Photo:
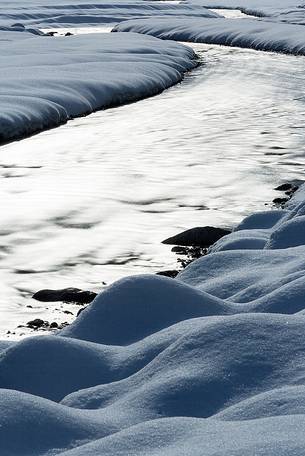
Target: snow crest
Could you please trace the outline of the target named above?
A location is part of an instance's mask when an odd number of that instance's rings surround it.
[[[262,212],[249,216],[231,233],[212,246],[209,254],[192,263],[174,279],[145,275],[122,279],[97,296],[91,305],[69,326],[56,335],[28,338],[16,343],[1,343],[0,366],[0,454],[6,456],[34,456],[137,455],[230,456],[259,455],[304,455],[305,390],[304,332],[305,322],[305,240],[304,233],[305,189],[303,185],[285,209]]]
[[[152,37],[143,37],[133,34],[94,34],[62,37],[39,36],[36,30],[28,30],[20,26],[0,29],[0,52],[1,70],[0,79],[1,83],[0,92],[0,141],[3,142],[25,136],[41,130],[59,125],[74,117],[90,113],[96,110],[118,105],[154,95],[180,81],[184,73],[195,66],[194,53],[190,48],[173,42],[163,42]]]
[[[78,1],[72,0],[44,0],[42,1],[30,0],[25,1],[21,0],[5,1],[0,2],[0,25],[11,25],[18,22],[28,25],[51,28],[78,26],[83,27],[114,24],[127,19],[135,18],[159,16],[210,17],[218,17],[218,14],[208,10],[200,3],[182,3],[180,4],[168,2],[135,0],[100,0],[96,1],[88,0],[82,0]]]
[[[132,32],[151,35],[163,39],[190,42],[198,42],[203,43],[238,47],[266,51],[278,52],[299,55],[305,55],[305,29],[303,25],[295,25],[276,21],[252,19],[198,18],[190,18],[186,21],[180,18],[151,18],[147,19],[137,19],[125,21],[114,27],[113,31],[126,32]]]

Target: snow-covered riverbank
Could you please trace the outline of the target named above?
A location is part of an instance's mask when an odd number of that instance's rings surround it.
[[[305,371],[304,344],[305,304],[305,189],[303,185],[284,208],[252,214],[210,248],[210,253],[191,264],[174,279],[151,275],[128,276],[106,288],[69,326],[53,335],[0,342],[0,456],[253,456],[302,456],[305,452]],[[175,206],[193,211],[185,217],[189,224],[195,210],[209,211],[202,202],[210,184],[211,213],[218,210],[218,200],[235,191],[240,176],[256,195],[263,191],[255,171],[259,161],[269,188],[285,163],[286,174],[300,173],[303,178],[304,160],[303,58],[268,55],[267,75],[263,61],[252,51],[243,51],[256,68],[240,80],[237,69],[227,60],[234,72],[223,74],[209,92],[194,91],[191,103],[179,101],[170,141],[166,117],[174,117],[170,95],[156,111],[142,109],[133,124],[129,109],[123,135],[130,150],[104,137],[124,126],[124,115],[109,115],[108,132],[103,135],[99,117],[89,134],[90,118],[84,131],[77,122],[73,148],[66,138],[68,151],[61,148],[64,136],[48,136],[51,148],[25,146],[25,142],[4,146],[0,169],[4,182],[0,254],[4,319],[7,306],[18,305],[5,299],[12,292],[29,295],[29,283],[19,278],[44,274],[52,281],[73,266],[77,279],[83,277],[78,268],[83,261],[89,267],[88,280],[97,275],[107,253],[118,262],[133,259],[137,251],[125,231],[135,240],[139,226],[145,234],[144,246],[160,225],[169,229]],[[184,72],[195,66],[193,50],[181,45],[131,33],[54,38],[36,35],[19,27],[1,31],[4,68],[2,101],[11,130],[0,121],[5,136],[19,126],[29,133],[48,126],[43,119],[65,121],[68,117],[151,95],[181,80]],[[206,42],[208,32],[241,47],[248,40],[252,48],[258,35],[275,50],[303,53],[303,31],[297,26],[281,24],[284,5],[292,7],[292,1],[279,0],[280,14],[274,8],[266,20],[189,19],[149,19],[132,23],[132,27],[153,27],[147,33],[165,33],[163,25],[172,27],[173,38],[197,34]],[[256,14],[270,7],[267,0],[248,1]],[[127,212],[131,221],[138,210],[140,225],[128,225],[123,215]],[[43,15],[29,17],[25,7],[24,21],[43,20]],[[218,91],[228,83],[227,94],[221,102]],[[85,22],[90,24],[88,11],[97,7],[88,3]],[[148,189],[142,184],[147,172]],[[212,65],[220,65],[216,53]],[[145,139],[140,143],[139,125]],[[230,84],[232,73],[238,84]],[[232,0],[223,0],[222,4],[237,3]],[[108,152],[110,166],[104,166]],[[188,171],[199,167],[198,175]],[[115,175],[114,187],[108,184]],[[152,132],[146,136],[148,123]]]
[[[105,282],[109,284],[125,276],[177,268],[176,255],[160,241],[176,233],[198,225],[234,226],[248,214],[266,208],[280,194],[272,189],[284,181],[302,180],[305,161],[303,153],[305,132],[305,112],[303,96],[305,81],[303,57],[290,56],[198,44],[194,49],[204,63],[188,73],[182,82],[157,96],[116,108],[101,111],[69,122],[61,127],[3,146],[0,170],[2,213],[0,226],[1,236],[0,279],[2,286],[1,303],[0,337],[9,330],[18,336],[27,331],[16,327],[36,318],[60,324],[73,319],[79,308],[75,306],[46,305],[30,299],[33,293],[42,288],[63,288],[72,286],[99,292]]]
[[[212,248],[213,252],[193,263],[174,279],[146,275],[123,279],[107,289],[67,328],[55,336],[30,338],[17,343],[4,343],[0,362],[0,388],[0,402],[3,412],[0,416],[0,451],[5,456],[61,455],[78,456],[103,454],[156,455],[170,454],[184,456],[203,455],[254,455],[261,454],[290,456],[303,454],[305,447],[303,427],[305,422],[304,387],[304,309],[305,189],[303,185],[285,209],[255,214],[245,219],[233,233],[222,239]]]
[[[97,110],[137,100],[158,93],[181,80],[185,72],[196,66],[194,52],[190,48],[171,42],[166,43],[157,39],[146,37],[142,39],[137,35],[93,34],[65,37],[38,36],[26,30],[14,31],[14,26],[11,31],[0,31],[1,80],[0,99],[1,106],[0,121],[0,141],[4,142],[64,123],[70,118],[90,113]]]
[[[186,21],[180,18],[163,18],[136,19],[123,22],[114,27],[113,31],[124,32],[131,32],[151,35],[163,39],[190,42],[195,42],[239,47],[265,51],[279,52],[297,55],[305,55],[305,29],[303,25],[295,25],[272,21],[252,19],[202,18],[190,18]]]
[[[209,11],[200,3],[168,1],[118,0],[97,0],[99,1],[85,0],[78,1],[72,0],[58,0],[55,2],[51,0],[28,0],[25,2],[21,0],[15,0],[13,1],[2,1],[0,5],[0,25],[12,25],[18,22],[27,25],[43,28],[52,26],[53,28],[83,26],[83,27],[115,24],[126,19],[138,17],[168,16],[199,17],[218,17],[217,13]]]

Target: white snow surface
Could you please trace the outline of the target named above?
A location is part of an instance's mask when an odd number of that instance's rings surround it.
[[[128,277],[115,283],[100,294],[74,322],[56,335],[28,338],[18,342],[0,342],[0,456],[41,456],[46,455],[79,456],[116,455],[227,456],[263,455],[274,456],[302,456],[305,451],[305,359],[304,355],[305,299],[305,185],[295,195],[284,210],[272,210],[250,215],[229,235],[219,240],[210,250],[209,254],[192,263],[174,279],[150,275]]]
[[[305,27],[302,25],[296,25],[268,20],[249,19],[203,18],[190,18],[186,21],[180,18],[151,18],[147,19],[138,19],[125,21],[114,27],[113,31],[126,32],[133,32],[152,35],[159,38],[190,42],[196,42],[229,46],[233,46],[258,50],[278,52],[300,55],[305,55]]]
[[[280,21],[292,23],[304,23],[305,14],[303,2],[296,0],[277,0],[276,2],[273,0],[186,0],[193,4],[202,5],[208,8],[229,9],[238,9],[246,14],[264,18],[269,18],[274,21]]]
[[[25,1],[17,0],[0,2],[0,25],[12,25],[20,22],[27,25],[33,25],[46,28],[54,27],[93,26],[112,24],[128,19],[136,17],[167,16],[187,16],[210,17],[217,17],[217,14],[205,9],[201,2],[193,4],[191,3],[163,2],[136,0],[99,0],[95,1],[85,0],[81,0],[77,1],[73,0],[27,0]]]
[[[22,25],[0,29],[0,61],[1,65],[0,84],[0,142],[22,137],[41,130],[59,125],[74,117],[90,113],[96,110],[137,100],[158,93],[181,80],[184,73],[195,66],[194,53],[190,48],[173,42],[163,42],[152,37],[143,37],[133,34],[94,34],[64,37],[39,36],[38,30],[24,29]]]

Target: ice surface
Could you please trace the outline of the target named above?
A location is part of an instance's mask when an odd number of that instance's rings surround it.
[[[146,37],[142,39],[137,35],[94,34],[66,37],[35,36],[26,30],[15,31],[16,27],[11,27],[12,31],[0,31],[0,51],[1,75],[0,102],[1,106],[0,121],[0,141],[2,142],[31,134],[40,130],[56,126],[73,117],[87,114],[96,110],[137,100],[158,93],[181,80],[184,72],[194,67],[194,52],[185,46],[170,42],[166,43],[156,39]]]
[[[305,450],[304,427],[305,423],[304,382],[305,377],[304,340],[305,247],[304,230],[305,186],[302,186],[284,210],[272,210],[258,213],[246,218],[232,233],[221,239],[211,249],[211,253],[192,263],[175,279],[146,275],[126,278],[114,284],[96,297],[92,304],[68,327],[55,336],[42,336],[8,344],[1,342],[0,369],[0,453],[6,456],[38,456],[59,454],[63,456],[108,455],[221,455],[225,456],[240,455],[302,455]],[[235,242],[242,242],[242,248],[236,250]],[[254,248],[253,239],[260,242]]]

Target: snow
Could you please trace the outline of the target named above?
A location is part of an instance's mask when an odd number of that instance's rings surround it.
[[[65,122],[70,118],[90,113],[96,110],[137,100],[158,93],[181,80],[185,71],[192,69],[195,65],[193,51],[185,46],[170,42],[166,43],[151,37],[140,37],[136,35],[95,34],[65,37],[36,36],[34,31],[30,32],[19,27],[11,27],[12,31],[0,30],[0,53],[1,71],[0,80],[1,84],[0,95],[1,110],[0,117],[0,138],[1,142],[18,138]]]
[[[189,0],[187,1],[193,4],[202,5],[208,8],[223,9],[240,9],[244,14],[267,18],[278,21],[285,21],[293,23],[299,23],[304,16],[304,9],[301,3],[296,0],[277,0],[276,2],[273,0]]]
[[[151,18],[147,19],[138,19],[126,21],[114,27],[113,31],[126,32],[133,32],[152,35],[159,38],[181,41],[187,41],[255,49],[256,50],[279,52],[300,55],[305,55],[305,28],[301,25],[293,25],[280,22],[264,21],[255,19],[195,18],[190,18],[186,21],[180,18]]]
[[[192,263],[174,279],[150,275],[128,277],[117,282],[98,295],[73,323],[56,335],[28,338],[18,342],[1,342],[0,367],[0,453],[4,456],[30,456],[59,455],[63,456],[112,455],[221,455],[225,456],[264,455],[303,455],[305,450],[304,429],[305,422],[304,299],[305,244],[304,233],[305,188],[303,185],[283,210],[271,210],[253,214],[240,223],[232,233],[222,238],[210,248],[210,253]]]
[[[58,0],[55,2],[51,0],[35,1],[37,0],[27,0],[26,2],[19,0],[13,1],[1,1],[0,8],[0,25],[11,25],[17,22],[28,25],[34,25],[40,28],[50,28],[80,26],[84,27],[93,26],[98,26],[102,24],[115,24],[118,22],[135,17],[166,16],[184,16],[217,17],[217,13],[214,13],[206,9],[200,4],[185,3],[179,4],[175,2],[161,2],[137,0],[118,0],[114,1],[110,0],[101,0],[94,2],[90,1]]]
[[[282,210],[271,210],[253,214],[241,222],[234,231],[215,243],[207,255],[192,263],[174,279],[151,275],[127,277],[106,288],[71,325],[55,335],[27,338],[18,342],[0,341],[0,456],[95,456],[99,455],[162,456],[258,456],[302,456],[305,451],[305,369],[304,346],[305,306],[305,185]],[[0,28],[1,89],[0,138],[5,141],[65,122],[72,117],[155,94],[181,80],[184,72],[195,67],[193,51],[185,46],[157,38],[196,41],[300,54],[305,54],[305,33],[302,26],[281,23],[285,20],[301,22],[300,11],[292,12],[293,2],[281,0],[276,11],[268,1],[250,1],[246,7],[270,12],[268,20],[208,18],[152,18],[127,21],[117,26],[115,31],[134,32],[158,37],[121,33],[65,37],[46,37],[37,30],[9,24]],[[20,2],[3,3],[0,8],[9,7],[3,23],[18,17],[26,24],[69,23],[69,11],[75,9],[84,23],[101,22],[99,6],[84,0],[82,6],[69,0],[54,6],[49,2],[28,17],[28,5],[19,12]],[[197,14],[200,1],[191,7],[187,2],[180,10]],[[224,0],[220,6],[237,6],[234,0]],[[141,14],[155,8],[146,3]],[[171,14],[176,7],[161,5]],[[122,19],[122,2],[116,11]],[[75,23],[77,15],[71,14],[71,23]],[[55,14],[63,10],[64,20]],[[110,11],[107,20],[112,21],[114,17]],[[156,4],[155,11],[161,11],[161,6]],[[202,9],[201,15],[211,16]]]

